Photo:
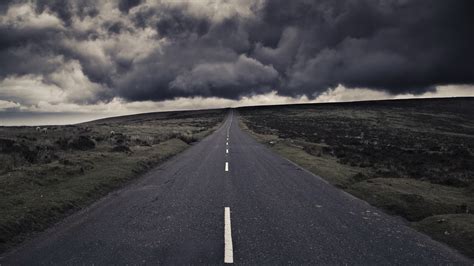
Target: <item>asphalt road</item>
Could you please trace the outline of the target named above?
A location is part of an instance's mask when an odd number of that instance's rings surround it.
[[[473,264],[469,260],[442,244],[438,243],[406,226],[402,220],[392,217],[330,185],[320,178],[285,160],[254,140],[240,129],[235,114],[231,112],[226,121],[216,132],[120,191],[113,193],[86,209],[69,217],[59,224],[3,257],[1,265],[53,264],[221,264],[225,261],[240,264],[344,264]]]

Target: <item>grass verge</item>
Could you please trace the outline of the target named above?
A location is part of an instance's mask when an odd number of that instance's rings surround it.
[[[446,214],[444,215],[438,215],[429,217],[417,222],[412,223],[412,226],[416,229],[429,235],[433,238],[439,241],[444,242],[453,247],[461,251],[466,255],[474,259],[474,220],[470,214]]]
[[[26,176],[21,172],[11,173],[1,179],[3,187],[9,187],[8,191],[4,191],[4,196],[1,203],[2,213],[0,217],[0,250],[3,251],[28,237],[29,233],[43,230],[55,222],[73,212],[90,204],[111,191],[120,187],[160,163],[186,149],[189,145],[178,139],[171,139],[155,146],[149,151],[142,151],[132,156],[123,157],[120,153],[102,157],[84,156],[85,158],[78,157],[77,160],[89,160],[94,161],[94,168],[83,174],[59,170],[53,162],[45,167],[52,169],[57,169],[54,175],[50,170],[47,177],[39,179],[35,175]],[[22,179],[21,184],[17,179]],[[36,172],[32,168],[32,173]],[[6,193],[10,194],[5,197]]]

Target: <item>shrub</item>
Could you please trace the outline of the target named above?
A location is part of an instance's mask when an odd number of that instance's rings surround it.
[[[90,137],[86,136],[79,136],[78,138],[71,140],[68,144],[68,148],[76,150],[80,150],[84,151],[87,150],[94,149],[96,145],[95,143]]]
[[[110,150],[113,152],[119,152],[130,153],[132,152],[130,148],[128,146],[122,145],[118,145],[114,147]]]
[[[5,153],[9,153],[14,151],[14,149],[15,141],[8,139],[0,139],[0,152]]]

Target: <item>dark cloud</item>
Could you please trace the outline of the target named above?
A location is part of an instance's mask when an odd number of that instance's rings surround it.
[[[392,93],[402,93],[407,92],[420,93],[440,84],[474,83],[474,74],[472,66],[474,54],[468,47],[474,45],[474,36],[469,28],[474,22],[473,17],[469,15],[474,8],[472,1],[456,1],[452,2],[438,1],[385,1],[269,1],[262,12],[263,22],[268,28],[278,24],[283,28],[291,26],[299,30],[297,54],[287,71],[287,78],[281,89],[291,95],[302,92],[311,93],[342,84],[349,87],[364,87],[387,90]],[[273,59],[268,52],[265,61],[277,63],[282,60],[281,53],[275,52]],[[257,51],[257,56],[263,56]]]
[[[138,5],[144,1],[141,0],[119,0],[119,2],[118,7],[121,12],[128,13],[130,9]]]
[[[84,82],[105,89],[94,94],[97,100],[108,100],[117,97],[133,100],[162,100],[182,96],[214,96],[232,99],[275,90],[281,95],[314,97],[341,84],[350,88],[361,87],[393,93],[423,93],[443,84],[474,84],[474,37],[472,33],[474,2],[470,0],[438,1],[374,0],[330,0],[312,1],[302,0],[290,1],[284,0],[219,2],[215,6],[183,1],[165,1],[154,4],[140,0],[102,1],[78,1],[38,0],[33,1],[1,1],[0,8],[0,80],[9,76],[40,75],[46,81],[58,85],[65,84],[57,75],[78,75]],[[77,61],[80,69],[65,68]],[[26,8],[14,10],[22,6],[30,7],[32,11]]]
[[[36,5],[36,10],[38,13],[42,13],[46,11],[47,10],[51,11],[56,14],[59,18],[67,24],[70,24],[70,21],[73,15],[72,11],[73,13],[71,2],[67,1],[57,0],[37,0]]]
[[[191,17],[187,14],[185,14],[182,10],[175,8],[171,9],[168,9],[161,13],[156,23],[156,28],[158,32],[161,36],[175,38],[183,37],[187,37],[191,34],[196,34],[199,36],[201,36],[207,32],[209,28],[209,23],[207,18],[199,18]]]
[[[3,0],[5,1],[0,1],[0,14],[4,14],[7,10],[10,5],[16,1],[13,0]]]
[[[182,73],[173,80],[170,84],[172,88],[191,94],[197,94],[201,96],[214,96],[232,98],[239,96],[243,87],[254,88],[254,93],[262,93],[271,89],[272,85],[276,87],[276,82],[278,78],[278,72],[271,66],[266,66],[255,60],[242,55],[233,62],[223,63],[203,63],[196,66],[190,71]]]

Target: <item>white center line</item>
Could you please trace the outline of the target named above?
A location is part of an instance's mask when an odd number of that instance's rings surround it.
[[[224,215],[225,223],[224,234],[225,246],[224,263],[233,263],[233,250],[232,237],[231,226],[230,209],[229,207],[225,207],[225,211]]]
[[[227,150],[226,148],[226,154],[230,153],[229,152],[228,148]]]
[[[226,162],[225,165],[225,171],[228,172],[229,170],[228,162]]]
[[[228,145],[228,142],[226,142],[226,145]]]

